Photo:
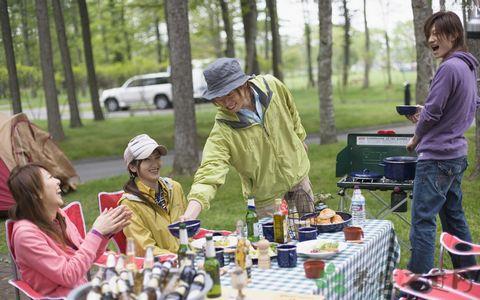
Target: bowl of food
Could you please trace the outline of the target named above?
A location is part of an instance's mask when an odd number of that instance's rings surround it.
[[[403,115],[414,115],[417,111],[417,106],[407,105],[398,105],[400,106],[396,106],[396,110],[398,114]]]
[[[352,217],[349,213],[334,211],[332,209],[326,208],[319,213],[315,218],[311,218],[310,221],[311,226],[316,227],[318,233],[322,233],[337,232],[342,231],[344,227],[350,226]]]
[[[200,228],[201,222],[200,220],[188,220],[184,222],[186,226],[187,232],[189,238],[195,236],[198,232]],[[179,226],[180,222],[175,222],[177,223],[169,224],[168,228],[171,234],[177,238],[179,238]]]

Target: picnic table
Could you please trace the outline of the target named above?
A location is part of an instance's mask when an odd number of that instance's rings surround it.
[[[324,259],[325,263],[325,270],[323,276],[318,279],[306,279],[303,264],[307,257],[298,256],[296,268],[279,268],[275,257],[271,262],[271,269],[265,270],[259,269],[256,264],[252,268],[252,277],[246,289],[279,291],[291,294],[311,294],[322,295],[327,299],[389,299],[392,289],[391,279],[393,271],[400,258],[400,248],[391,222],[387,220],[368,219],[364,227],[364,238],[363,243],[349,243],[346,249],[332,257]],[[340,241],[344,241],[343,231],[334,233],[321,233],[317,239],[328,239]],[[222,287],[231,287],[231,279],[228,272],[221,277]],[[233,268],[235,263],[231,260],[227,268]],[[269,221],[268,219],[261,219],[261,223]]]

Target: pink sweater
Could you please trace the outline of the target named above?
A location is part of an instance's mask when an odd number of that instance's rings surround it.
[[[72,289],[87,282],[86,274],[97,258],[103,254],[109,241],[90,232],[86,236],[84,240],[81,237],[75,226],[68,218],[62,210],[58,210],[65,218],[67,235],[78,250],[76,250],[69,246],[65,248],[50,237],[34,224],[27,220],[22,220],[15,222],[12,235],[13,247],[16,258],[17,265],[21,275],[22,280],[26,282],[36,291],[46,296],[57,297],[67,296]]]

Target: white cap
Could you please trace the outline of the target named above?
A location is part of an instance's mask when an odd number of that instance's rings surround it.
[[[160,145],[146,134],[142,134],[136,136],[130,140],[124,152],[124,160],[127,166],[134,160],[140,160],[148,158],[157,148],[161,155],[166,155],[167,151],[166,146]]]

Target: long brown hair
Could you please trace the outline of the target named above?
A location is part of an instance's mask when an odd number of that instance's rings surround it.
[[[435,26],[435,30],[438,36],[442,38],[446,38],[455,37],[451,51],[447,54],[447,58],[453,51],[462,51],[467,52],[468,48],[466,44],[464,36],[464,32],[461,21],[458,16],[454,13],[450,11],[440,11],[430,16],[426,21],[424,25],[424,32],[427,42],[430,37],[432,27]]]
[[[134,195],[141,199],[143,203],[153,209],[156,217],[156,216],[157,210],[156,212],[157,205],[152,203],[149,199],[151,199],[151,196],[149,194],[143,193],[139,190],[137,185],[135,181],[138,176],[139,175],[135,172],[131,171],[129,167],[128,168],[128,169],[130,176],[129,180],[126,182],[123,188],[124,191]],[[135,166],[138,170],[140,167],[140,165],[143,160],[133,160],[129,165]]]
[[[54,225],[47,213],[41,197],[44,191],[44,183],[40,169],[49,170],[38,163],[29,163],[22,166],[16,166],[10,173],[7,183],[10,190],[16,203],[9,211],[10,218],[14,220],[21,220],[26,219],[33,223],[52,238],[64,246],[67,240],[65,219],[57,212],[56,219],[60,225],[60,232]]]

